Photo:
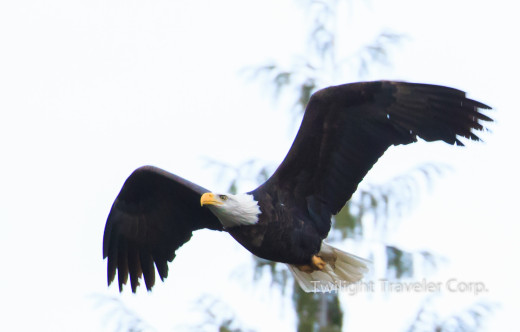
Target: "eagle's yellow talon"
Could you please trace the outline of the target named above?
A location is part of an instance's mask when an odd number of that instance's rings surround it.
[[[320,270],[320,271],[324,269],[326,264],[326,263],[321,257],[314,255],[311,260],[312,261],[312,265],[315,271],[316,270]]]
[[[311,264],[305,265],[298,265],[296,266],[300,271],[308,273],[311,273],[315,271],[322,270],[325,268],[326,263],[321,257],[314,255],[311,259]]]

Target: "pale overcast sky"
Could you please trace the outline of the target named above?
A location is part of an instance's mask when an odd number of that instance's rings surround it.
[[[166,282],[155,287],[152,293],[118,295],[116,287],[106,288],[106,262],[102,260],[101,247],[104,224],[111,205],[127,176],[138,166],[151,163],[213,190],[224,190],[227,182],[218,180],[216,169],[208,167],[207,158],[237,166],[253,157],[274,166],[281,161],[292,141],[296,127],[291,125],[292,115],[273,101],[264,83],[248,81],[239,70],[275,59],[287,62],[304,49],[306,11],[293,0],[243,1],[136,1],[26,0],[0,3],[0,138],[2,162],[0,176],[0,256],[2,261],[0,295],[2,330],[79,331],[100,330],[107,307],[95,307],[99,296],[117,297],[159,331],[189,330],[205,316],[196,301],[202,297],[219,298],[246,328],[265,331],[293,329],[292,302],[251,281],[250,255],[224,233],[200,232],[179,251]],[[438,180],[431,194],[425,196],[417,211],[404,219],[391,241],[412,249],[429,249],[447,256],[451,262],[434,278],[484,282],[489,290],[481,297],[465,294],[449,294],[448,303],[470,303],[483,298],[503,304],[490,321],[490,330],[512,330],[517,327],[518,265],[519,218],[517,213],[519,176],[517,125],[520,119],[517,105],[520,50],[518,46],[518,8],[509,1],[462,1],[372,0],[365,4],[353,3],[348,26],[351,43],[368,43],[383,29],[406,34],[408,39],[392,53],[392,67],[378,67],[365,79],[392,79],[448,85],[467,91],[470,96],[494,107],[492,133],[483,134],[486,144],[470,144],[465,150],[442,144],[424,144],[388,151],[366,180],[380,182],[426,161],[448,163],[454,170]],[[404,294],[386,299],[383,295],[371,300],[344,296],[348,331],[376,330],[403,331],[423,294]],[[410,313],[396,320],[390,316],[397,304]],[[333,83],[345,83],[359,78],[352,74]]]

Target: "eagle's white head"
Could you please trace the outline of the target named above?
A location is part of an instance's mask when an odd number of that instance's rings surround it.
[[[210,210],[220,221],[225,228],[242,225],[251,225],[258,222],[258,215],[262,213],[257,201],[255,201],[253,195],[249,194],[239,194],[235,195],[229,194],[205,193],[201,197],[201,206],[207,206]]]

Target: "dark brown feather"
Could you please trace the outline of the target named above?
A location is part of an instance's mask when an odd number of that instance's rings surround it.
[[[154,262],[162,280],[168,276],[168,267],[167,262],[174,259],[176,250],[190,239],[193,231],[204,228],[216,230],[222,230],[222,226],[216,217],[207,209],[200,207],[200,196],[207,190],[175,175],[151,166],[145,166],[134,171],[126,181],[112,207],[106,223],[103,242],[103,257],[108,258],[107,267],[108,285],[113,281],[117,269],[120,292],[130,276],[131,289],[134,293],[139,283],[139,279],[144,275],[146,288],[150,290],[155,282]]]

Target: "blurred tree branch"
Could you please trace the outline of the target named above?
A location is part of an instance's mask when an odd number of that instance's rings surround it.
[[[427,297],[419,309],[413,322],[407,331],[410,332],[427,332],[431,331],[442,332],[471,332],[479,330],[483,327],[485,321],[497,307],[497,304],[486,302],[476,302],[468,308],[458,313],[442,318],[436,312],[432,310],[432,303],[435,296]]]
[[[192,329],[198,331],[215,331],[215,327],[220,332],[252,332],[255,330],[241,328],[242,322],[241,324],[232,312],[232,310],[220,300],[210,296],[205,296],[200,298],[197,304],[197,308],[205,308],[205,321]]]
[[[102,295],[94,295],[93,297],[96,301],[95,306],[107,311],[103,316],[102,321],[103,325],[106,326],[114,325],[112,331],[117,332],[135,332],[156,331],[156,329],[154,328],[145,321],[135,312],[129,309],[119,298]]]

